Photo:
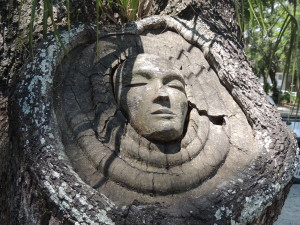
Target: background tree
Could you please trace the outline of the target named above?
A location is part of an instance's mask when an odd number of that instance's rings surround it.
[[[299,90],[298,80],[299,74],[299,48],[299,40],[300,34],[299,30],[300,14],[299,2],[295,1],[276,1],[266,0],[264,1],[251,0],[247,1],[241,1],[241,9],[243,13],[239,18],[240,25],[245,43],[245,47],[246,53],[250,60],[258,77],[263,77],[264,83],[264,88],[267,94],[271,90],[274,101],[277,103],[279,99],[279,95],[280,91],[277,86],[277,81],[275,75],[276,72],[283,72],[283,80],[289,80],[290,89],[287,91],[295,91]],[[270,77],[272,85],[267,82]]]

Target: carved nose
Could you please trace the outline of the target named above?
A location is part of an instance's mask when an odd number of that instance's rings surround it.
[[[154,99],[154,103],[159,103],[168,102],[170,101],[169,96],[165,89],[166,88],[160,87],[157,92],[157,94]]]

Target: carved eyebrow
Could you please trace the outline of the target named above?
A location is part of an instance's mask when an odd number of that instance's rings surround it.
[[[138,70],[131,73],[131,76],[129,73],[128,75],[124,77],[123,81],[123,85],[126,85],[127,86],[132,84],[130,83],[134,81],[134,77],[142,77],[148,80],[150,80],[152,77],[147,71],[143,70]]]
[[[152,78],[151,73],[150,71],[144,70],[138,70],[133,73],[136,75],[141,76],[149,80]]]
[[[168,81],[172,80],[176,80],[180,81],[184,86],[185,84],[185,82],[182,76],[172,73],[173,74],[170,74],[166,75],[163,79]]]

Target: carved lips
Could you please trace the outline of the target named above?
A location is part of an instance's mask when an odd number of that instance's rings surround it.
[[[168,109],[161,109],[157,110],[151,113],[153,115],[158,115],[158,116],[166,119],[170,119],[174,117],[175,115],[173,112]]]

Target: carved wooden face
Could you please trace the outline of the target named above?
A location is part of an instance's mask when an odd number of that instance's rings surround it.
[[[188,105],[185,89],[185,85],[183,77],[179,70],[175,69],[172,65],[170,61],[161,58],[155,55],[147,54],[139,54],[136,58],[128,60],[121,66],[117,70],[114,77],[115,91],[118,103],[122,110],[126,115],[130,123],[139,134],[150,140],[164,142],[168,142],[176,140],[182,136]],[[119,75],[120,79],[117,78]],[[121,79],[121,81],[116,81]]]

